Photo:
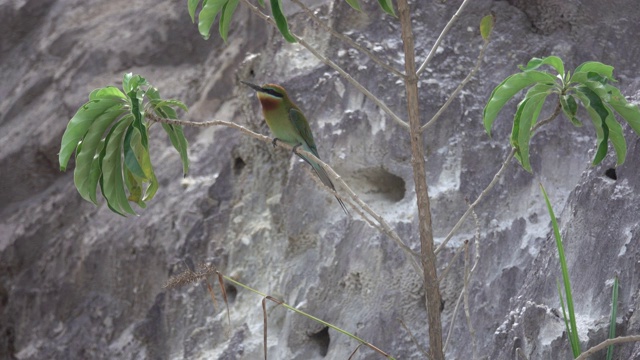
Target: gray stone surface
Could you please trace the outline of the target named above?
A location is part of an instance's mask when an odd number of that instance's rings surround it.
[[[93,88],[119,83],[124,72],[141,73],[166,96],[183,100],[192,108],[186,118],[195,121],[229,119],[268,135],[254,96],[236,80],[282,83],[310,119],[320,154],[365,200],[385,217],[412,248],[418,247],[415,199],[407,134],[347,82],[300,47],[284,43],[274,30],[240,6],[227,45],[215,36],[204,42],[190,22],[184,2],[124,1],[25,0],[0,2],[0,239],[0,359],[263,359],[263,316],[260,296],[228,283],[230,326],[220,296],[215,307],[203,283],[165,290],[166,280],[190,267],[208,262],[232,277],[359,336],[400,359],[425,358],[400,321],[426,346],[426,315],[421,281],[396,245],[353,214],[346,218],[334,198],[318,186],[307,166],[289,154],[225,128],[189,129],[191,174],[182,180],[179,158],[157,126],[151,129],[152,159],[161,184],[160,193],[138,217],[123,218],[82,200],[75,190],[71,172],[59,173],[56,153],[67,122]],[[477,335],[477,357],[512,360],[517,346],[531,359],[570,359],[555,287],[560,273],[548,216],[537,185],[544,183],[560,218],[571,275],[583,349],[606,339],[612,277],[618,272],[621,286],[618,325],[619,334],[638,334],[638,197],[635,190],[640,185],[638,136],[625,127],[630,153],[615,182],[602,174],[616,162],[611,155],[600,166],[590,167],[596,135],[588,124],[578,130],[562,117],[545,127],[532,141],[532,176],[514,163],[478,210],[481,258],[470,287],[471,320]],[[640,10],[633,1],[472,1],[420,81],[422,114],[425,122],[447,98],[476,59],[480,44],[477,25],[481,17],[492,10],[499,20],[480,73],[425,136],[428,174],[436,240],[441,242],[466,208],[465,197],[473,201],[492,178],[507,153],[513,101],[497,119],[492,140],[483,132],[481,111],[492,87],[533,56],[560,55],[570,69],[589,59],[614,65],[622,92],[640,101],[639,54]],[[269,359],[347,359],[358,345],[353,340],[274,304],[268,304]],[[332,58],[404,118],[403,86],[369,59],[321,31],[291,5],[288,11],[293,29]],[[375,2],[364,3],[364,13],[352,12],[343,1],[313,5],[319,16],[399,68],[403,68],[398,21],[383,14]],[[472,341],[462,311],[453,319],[453,307],[462,285],[463,262],[459,259],[442,283],[444,330],[454,326],[448,359],[472,358]],[[418,59],[422,59],[460,1],[413,3]],[[476,226],[469,220],[438,259],[441,272],[463,241],[474,237]],[[617,359],[638,358],[639,346],[630,344],[617,348]],[[353,358],[382,358],[363,346]]]

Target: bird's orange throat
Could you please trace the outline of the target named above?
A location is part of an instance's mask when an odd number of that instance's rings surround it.
[[[264,112],[268,112],[275,109],[279,106],[282,101],[281,99],[277,99],[268,95],[265,95],[258,93],[258,98],[260,102]]]

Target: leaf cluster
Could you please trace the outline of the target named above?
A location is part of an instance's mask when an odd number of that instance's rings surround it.
[[[636,105],[628,103],[618,88],[613,85],[616,81],[613,77],[613,67],[597,62],[586,62],[577,67],[573,73],[565,72],[562,60],[556,56],[550,56],[543,59],[534,58],[525,66],[519,68],[523,71],[509,76],[493,90],[484,111],[483,118],[485,129],[489,135],[494,121],[500,111],[508,101],[521,91],[528,88],[523,100],[518,104],[514,119],[511,136],[511,144],[516,150],[516,157],[526,171],[532,172],[529,160],[529,145],[534,127],[546,100],[551,93],[557,95],[559,103],[564,114],[575,126],[580,127],[583,123],[577,118],[578,102],[585,108],[594,126],[597,136],[597,151],[592,163],[597,166],[607,154],[609,141],[612,144],[617,156],[617,165],[622,164],[626,157],[627,148],[623,133],[622,127],[616,118],[615,112],[626,121],[636,133],[640,135],[640,111]],[[556,74],[538,70],[543,65],[553,68]]]
[[[201,35],[205,40],[210,37],[213,24],[219,14],[219,36],[226,42],[227,40],[231,21],[237,7],[239,0],[188,0],[188,9],[191,21],[195,23],[196,19],[196,15],[199,5],[201,5],[200,11],[197,13],[198,23],[198,29]],[[287,20],[283,12],[282,0],[269,0],[272,14],[278,29],[286,41],[293,43],[297,42],[296,37],[290,32]],[[380,6],[388,15],[396,16],[391,0],[377,0]],[[361,7],[358,0],[344,0],[355,10],[362,11]],[[264,8],[265,6],[264,0],[258,0],[259,5]]]
[[[136,213],[128,202],[137,203],[142,209],[155,195],[159,187],[149,155],[149,138],[148,131],[150,124],[144,120],[145,114],[144,100],[148,108],[160,116],[171,119],[177,118],[175,108],[187,109],[183,103],[175,100],[163,100],[157,89],[150,85],[142,76],[129,74],[124,75],[122,91],[112,85],[92,91],[88,102],[81,106],[68,124],[62,138],[59,160],[61,170],[65,171],[70,158],[75,153],[74,183],[81,196],[86,200],[97,204],[97,189],[98,185],[111,210],[121,215]],[[163,128],[168,134],[172,144],[181,156],[184,175],[188,173],[187,141],[180,126],[162,124]]]

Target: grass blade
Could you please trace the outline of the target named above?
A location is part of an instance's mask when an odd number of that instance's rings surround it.
[[[616,320],[617,314],[618,292],[618,277],[616,273],[613,284],[612,295],[612,303],[610,319],[609,339],[614,339],[616,336]],[[613,351],[614,345],[610,345],[607,349],[607,353],[606,360],[611,360],[613,357]]]
[[[580,347],[577,329],[574,307],[571,291],[570,281],[561,237],[557,220],[555,216],[550,202],[544,187],[540,183],[540,188],[543,194],[552,223],[557,248],[561,267],[565,294],[566,294],[566,302],[570,328],[569,338],[574,358],[579,356],[581,352]],[[563,314],[564,312],[564,304],[563,306]],[[562,303],[562,296],[560,296],[561,300]]]

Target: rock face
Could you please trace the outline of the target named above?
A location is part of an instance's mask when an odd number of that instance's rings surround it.
[[[179,158],[157,126],[151,129],[152,159],[161,184],[160,192],[139,217],[124,218],[81,200],[73,185],[72,174],[58,172],[57,152],[66,123],[94,88],[118,83],[125,71],[143,75],[166,97],[183,100],[191,109],[186,120],[228,119],[267,135],[255,97],[236,80],[282,83],[310,120],[320,154],[370,206],[383,215],[411,248],[418,249],[418,223],[407,133],[339,75],[299,46],[285,43],[275,31],[240,4],[227,45],[215,36],[202,41],[182,2],[124,1],[25,0],[0,3],[0,166],[0,358],[15,359],[254,359],[263,358],[263,315],[260,296],[227,282],[228,312],[222,303],[216,277],[208,277],[218,299],[215,307],[204,282],[164,289],[169,278],[201,264],[211,264],[224,274],[350,332],[400,359],[424,358],[420,348],[428,345],[422,282],[398,246],[353,213],[347,218],[331,195],[318,186],[308,167],[288,152],[254,140],[228,128],[188,129],[192,173],[182,180]],[[615,181],[603,174],[616,163],[611,155],[599,167],[590,166],[596,136],[589,125],[576,129],[562,116],[543,128],[532,142],[532,175],[515,164],[476,210],[478,221],[469,220],[439,256],[439,272],[443,271],[459,246],[480,232],[480,261],[470,284],[469,305],[476,340],[472,339],[462,309],[454,316],[455,303],[462,288],[464,261],[459,258],[442,282],[444,331],[454,326],[447,358],[513,359],[519,346],[530,359],[570,359],[555,288],[560,272],[549,220],[537,183],[544,183],[562,226],[583,350],[607,338],[612,278],[620,275],[618,334],[638,334],[638,263],[640,235],[637,221],[640,154],[638,136],[625,127],[630,152]],[[477,29],[480,18],[493,10],[499,19],[482,68],[451,107],[425,134],[428,175],[436,241],[442,241],[464,211],[492,179],[509,150],[508,141],[515,101],[503,109],[490,140],[482,129],[482,109],[492,88],[532,57],[556,54],[571,68],[590,59],[613,65],[623,93],[640,100],[640,48],[631,34],[640,34],[640,10],[633,1],[514,1],[473,1],[461,16],[420,81],[422,114],[425,122],[449,96],[475,61],[481,43]],[[353,339],[267,301],[269,359],[347,359],[359,345]],[[353,75],[401,116],[406,115],[402,84],[365,56],[321,30],[292,4],[287,9],[293,30]],[[399,24],[370,1],[359,14],[339,1],[310,4],[321,18],[400,70],[403,66]],[[422,59],[461,1],[414,3],[413,19],[418,61]],[[615,359],[640,357],[637,345],[617,346]],[[383,358],[364,346],[353,358]]]

